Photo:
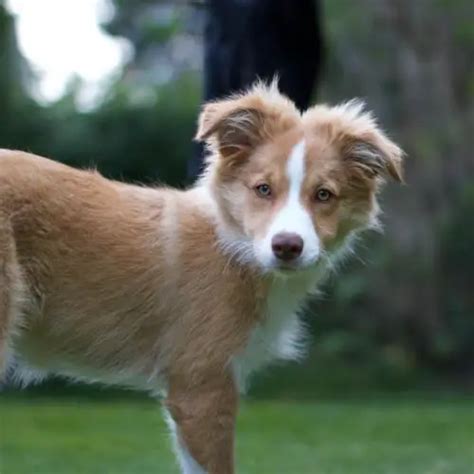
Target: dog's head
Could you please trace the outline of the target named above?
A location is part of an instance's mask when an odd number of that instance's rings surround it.
[[[352,101],[334,107],[316,106],[301,114],[290,100],[281,95],[274,84],[268,87],[259,84],[247,93],[221,101],[206,104],[201,114],[196,138],[207,143],[210,153],[203,181],[211,190],[218,204],[225,229],[221,236],[225,247],[243,260],[256,263],[265,271],[278,270],[288,272],[313,266],[319,261],[338,252],[356,231],[376,226],[378,209],[376,197],[382,183],[389,177],[399,181],[403,180],[401,167],[403,152],[381,131],[370,113],[364,111],[362,102]]]

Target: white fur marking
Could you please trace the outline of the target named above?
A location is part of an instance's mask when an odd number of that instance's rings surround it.
[[[182,474],[206,474],[206,471],[196,462],[187,449],[183,442],[180,438],[179,433],[179,429],[176,424],[174,420],[168,411],[164,409],[165,419],[166,421],[171,433],[175,452],[179,462]]]
[[[303,139],[293,147],[287,165],[286,172],[289,182],[289,187],[288,200],[281,210],[276,215],[264,239],[259,244],[256,252],[260,257],[266,267],[272,267],[276,265],[275,257],[272,250],[272,238],[276,235],[282,232],[296,233],[303,239],[304,245],[302,254],[299,258],[299,263],[303,266],[307,266],[313,264],[319,256],[320,250],[320,244],[310,215],[301,202],[301,188],[304,180],[305,170],[305,142]]]
[[[308,294],[312,293],[326,272],[325,267],[320,265],[287,278],[278,275],[273,281],[268,297],[263,317],[253,330],[244,349],[233,358],[232,365],[237,385],[241,392],[246,392],[249,376],[256,371],[276,360],[298,360],[305,354],[305,329],[298,316],[298,312],[301,308]]]

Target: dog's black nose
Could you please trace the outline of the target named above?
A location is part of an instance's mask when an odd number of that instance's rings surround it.
[[[279,259],[283,261],[288,262],[293,260],[300,256],[302,252],[304,244],[303,240],[298,234],[292,233],[283,232],[275,235],[272,239],[272,249],[275,256]]]

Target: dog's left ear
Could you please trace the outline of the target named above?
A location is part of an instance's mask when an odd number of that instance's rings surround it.
[[[366,111],[364,102],[354,99],[336,106],[319,105],[310,109],[304,114],[303,119],[318,134],[322,134],[331,142],[335,144],[347,167],[353,172],[353,176],[365,180],[391,178],[399,182],[403,182],[402,164],[404,153],[397,145],[388,138],[378,125],[371,112]]]
[[[343,158],[361,177],[370,178],[378,177],[382,179],[390,177],[399,182],[403,182],[403,175],[402,164],[404,153],[401,148],[388,138],[378,125],[376,120],[370,111],[366,111],[364,102],[355,99],[331,109],[333,121],[337,125]]]
[[[342,152],[345,160],[365,176],[369,178],[373,178],[377,176],[383,178],[390,177],[399,182],[403,182],[402,160],[405,153],[381,131],[375,124],[371,123],[369,127],[357,134],[349,134],[343,137],[343,141]]]

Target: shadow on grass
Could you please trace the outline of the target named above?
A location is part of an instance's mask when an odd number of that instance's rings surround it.
[[[392,398],[448,398],[452,396],[470,398],[474,396],[472,388],[456,381],[448,380],[427,371],[403,369],[385,366],[381,364],[359,362],[351,364],[346,361],[321,358],[316,362],[299,364],[291,363],[273,367],[256,374],[251,382],[247,398],[255,400],[289,400],[302,401],[325,400],[346,400]],[[113,387],[97,384],[90,385],[70,382],[62,379],[53,378],[44,383],[22,389],[12,386],[5,386],[0,394],[1,398],[27,399],[32,398],[71,398],[95,401],[113,401],[130,400],[154,402],[153,398],[146,393],[118,387]]]

